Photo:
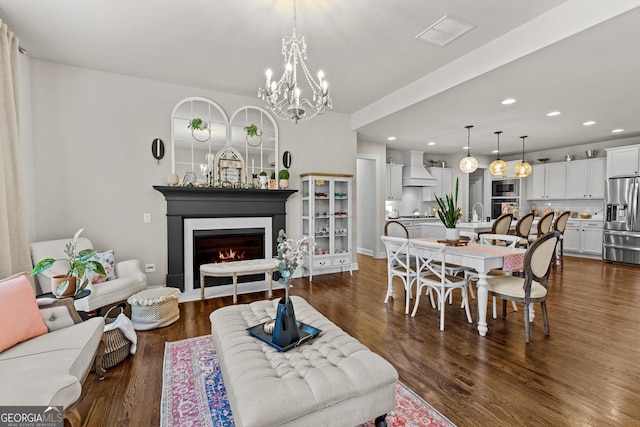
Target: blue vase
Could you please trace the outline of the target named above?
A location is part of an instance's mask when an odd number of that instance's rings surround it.
[[[280,347],[285,347],[300,340],[293,305],[289,297],[284,297],[279,300],[276,315],[276,319],[272,338],[272,342]]]

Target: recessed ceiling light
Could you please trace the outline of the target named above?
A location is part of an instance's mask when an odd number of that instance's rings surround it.
[[[516,100],[512,98],[506,98],[508,99],[504,99],[501,103],[504,105],[508,105],[512,104],[516,102]]]
[[[389,141],[395,141],[396,139],[396,137],[394,136],[390,136],[386,139]]]
[[[471,148],[469,146],[465,146],[461,148],[464,150],[467,150]]]
[[[499,150],[492,150],[492,154],[498,154],[499,152]]]
[[[624,129],[620,128],[618,128],[613,130],[612,129],[611,133],[619,133],[624,132]]]
[[[582,124],[585,126],[590,126],[595,124],[597,122],[593,121],[587,121]]]
[[[553,111],[548,113],[547,114],[548,117],[552,117],[557,116],[561,114],[561,112],[557,111]]]
[[[426,145],[432,146],[436,145],[436,142],[432,141],[431,141]]]

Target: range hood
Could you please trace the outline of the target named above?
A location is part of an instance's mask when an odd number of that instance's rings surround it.
[[[402,183],[403,186],[417,186],[421,187],[436,186],[436,179],[428,172],[423,163],[423,152],[411,150],[413,151],[407,151],[403,153],[403,161],[404,165],[402,175],[403,176]]]

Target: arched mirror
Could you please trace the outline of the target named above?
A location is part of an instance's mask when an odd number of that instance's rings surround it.
[[[263,170],[269,177],[273,173],[277,174],[279,165],[278,144],[278,130],[275,119],[265,110],[256,106],[247,106],[239,109],[231,116],[230,125],[229,145],[238,151],[244,158],[245,167],[243,173],[245,183],[254,183],[253,176],[258,176]]]
[[[200,97],[190,97],[181,101],[174,107],[171,117],[172,147],[172,173],[178,175],[181,182],[187,173],[194,173],[198,183],[212,183],[215,179],[215,155],[227,146],[228,134],[228,117],[221,107],[211,100]]]

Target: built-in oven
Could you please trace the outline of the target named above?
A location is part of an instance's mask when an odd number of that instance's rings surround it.
[[[496,180],[492,182],[492,197],[515,197],[519,196],[519,188],[520,182],[517,180]]]
[[[515,207],[517,210],[519,201],[517,198],[504,198],[492,199],[491,210],[491,218],[495,219],[504,213],[513,213]]]

